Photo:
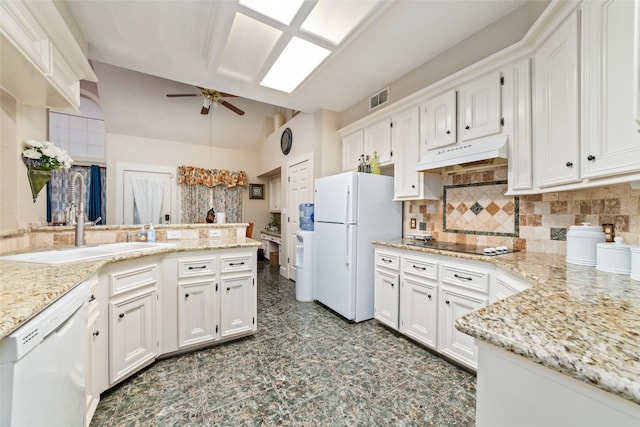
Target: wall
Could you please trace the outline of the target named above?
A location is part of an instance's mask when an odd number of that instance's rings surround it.
[[[199,144],[190,144],[172,141],[138,137],[111,133],[107,133],[107,217],[111,222],[115,217],[116,181],[115,170],[118,162],[166,166],[176,168],[181,165],[246,171],[250,183],[267,183],[266,179],[258,178],[257,167],[257,155],[256,151],[226,149],[211,147]],[[243,192],[244,222],[254,222],[254,229],[260,230],[268,225],[269,219],[267,199],[261,200],[249,199],[248,190]]]
[[[397,80],[389,83],[389,104],[397,101],[493,54],[521,40],[550,2],[545,0],[543,1],[530,1],[514,11],[481,30]],[[341,128],[369,115],[369,99],[365,98],[355,103],[342,113]]]
[[[26,169],[21,156],[24,141],[31,139],[42,141],[46,140],[46,110],[42,108],[29,107],[18,103],[8,92],[2,91],[1,104],[0,158],[2,172],[0,174],[0,197],[2,207],[0,211],[0,229],[10,229],[27,228],[33,224],[39,225],[46,222],[46,194],[44,188],[40,193],[35,203],[33,202]]]
[[[588,222],[594,224],[615,223],[615,235],[623,237],[627,243],[638,245],[640,241],[640,189],[631,189],[628,183],[588,189],[523,196],[519,196],[517,210],[519,225],[518,237],[509,237],[492,235],[496,228],[493,222],[487,221],[476,229],[480,234],[445,232],[443,225],[446,218],[448,226],[455,215],[459,215],[461,211],[453,211],[450,205],[448,213],[442,200],[436,201],[421,200],[404,203],[403,228],[404,233],[420,232],[420,222],[424,223],[425,231],[431,233],[436,240],[487,246],[505,245],[514,249],[553,253],[564,256],[566,252],[566,231],[572,225]],[[477,201],[484,206],[488,206],[492,200],[482,200],[482,194],[475,191],[473,184],[506,180],[506,166],[502,166],[457,173],[442,174],[442,186],[469,186],[469,196],[465,203],[469,208]],[[411,229],[410,224],[411,218],[415,218],[418,224],[416,229]],[[471,218],[475,218],[475,214],[465,209],[465,214]]]

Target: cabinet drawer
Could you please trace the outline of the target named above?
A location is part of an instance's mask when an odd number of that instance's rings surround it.
[[[442,283],[445,284],[473,290],[488,294],[489,289],[490,277],[489,273],[485,271],[459,267],[446,264],[442,266]]]
[[[221,258],[221,272],[223,273],[252,270],[251,255],[242,255],[240,256],[232,257],[230,256]]]
[[[438,263],[431,260],[408,256],[404,256],[403,269],[404,273],[410,274],[431,279],[436,281],[438,278]]]
[[[215,258],[190,258],[188,259],[182,259],[178,261],[178,278],[184,278],[197,276],[210,275],[215,274]]]
[[[388,268],[396,271],[400,271],[400,259],[399,255],[389,253],[380,251],[376,251],[375,256],[375,262],[376,266]]]
[[[112,273],[111,272],[109,280],[110,282],[111,296],[117,295],[135,289],[155,284],[157,280],[157,265],[154,264],[129,270]]]

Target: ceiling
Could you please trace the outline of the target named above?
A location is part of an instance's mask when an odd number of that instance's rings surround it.
[[[95,1],[73,0],[68,5],[89,44],[89,58],[95,61],[185,84],[206,87],[264,103],[307,112],[314,112],[323,108],[340,112],[382,89],[414,69],[525,3],[527,0],[398,0],[394,1],[368,0],[306,0],[289,25],[285,25],[242,6],[237,0],[213,1]],[[331,54],[293,92],[287,93],[260,85],[262,80],[292,37],[304,38],[329,50]],[[340,12],[346,4],[355,2],[367,13],[354,14],[355,27],[340,44],[310,32],[304,23],[316,8],[337,12],[327,26],[349,14]],[[247,30],[232,23],[255,20],[258,25]]]

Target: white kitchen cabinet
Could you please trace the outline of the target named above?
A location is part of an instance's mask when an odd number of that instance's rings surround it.
[[[440,198],[440,175],[414,171],[418,160],[420,148],[419,121],[419,107],[413,107],[395,116],[393,120],[393,131],[392,138],[395,149],[394,160],[394,200],[418,200],[427,199],[436,200]]]
[[[218,326],[215,322],[219,311],[218,303],[219,299],[216,295],[219,286],[215,281],[215,276],[191,282],[179,282],[178,287],[178,347],[181,348],[200,343],[214,341],[217,337],[217,330]]]
[[[501,96],[500,73],[495,72],[475,79],[465,84],[458,87],[458,137],[459,141],[467,141],[499,133],[501,129],[500,118],[501,120]]]
[[[394,329],[398,330],[399,314],[400,254],[393,251],[376,249],[374,253],[375,266],[374,277],[374,318],[388,326]]]
[[[124,261],[108,265],[101,273],[101,279],[102,285],[107,287],[109,296],[108,311],[108,331],[109,385],[112,386],[155,360],[158,353],[158,344],[157,337],[158,323],[157,310],[159,273],[158,256],[151,256],[142,258]]]
[[[360,156],[364,153],[364,130],[359,130],[346,136],[342,140],[342,168],[343,172],[350,171],[358,169]]]
[[[432,150],[456,143],[457,139],[456,102],[456,90],[450,90],[442,94],[432,98],[425,102],[420,108],[422,117],[421,139],[425,143],[420,145],[426,150]],[[425,153],[421,152],[421,158]]]
[[[529,283],[521,279],[503,271],[497,270],[493,276],[491,284],[489,301],[492,304],[497,301],[518,293],[529,288],[530,287]]]
[[[374,151],[377,152],[379,164],[382,165],[391,164],[393,161],[393,155],[391,133],[391,123],[390,119],[385,119],[364,128],[364,140],[363,153],[359,153],[372,157]]]
[[[282,207],[281,204],[281,180],[280,176],[269,179],[268,187],[269,209],[270,212],[281,212]]]
[[[428,257],[416,255],[405,255],[402,260],[403,266],[403,275],[401,283],[400,306],[400,332],[433,349],[437,349],[438,295],[438,263]]]
[[[638,171],[640,162],[640,138],[639,127],[633,116],[635,98],[638,94],[631,90],[638,75],[634,75],[634,55],[637,49],[633,38],[634,29],[634,2],[625,0],[583,2],[582,10],[582,42],[583,74],[581,155],[580,153],[581,173],[582,178],[594,178],[634,171]]]
[[[546,187],[577,182],[580,178],[579,139],[579,72],[578,11],[574,11],[536,51],[534,59],[535,66],[534,81],[534,156],[535,184],[540,187]]]
[[[154,361],[157,354],[156,329],[156,289],[152,287],[138,293],[116,300],[112,300],[109,304],[109,313],[110,323],[109,327],[110,361],[110,384],[113,385],[141,368]]]
[[[221,255],[220,279],[220,311],[221,339],[248,334],[257,330],[256,318],[257,314],[256,271],[256,253],[240,252],[238,253]]]
[[[87,353],[85,392],[85,426],[88,426],[99,402],[101,392],[105,390],[107,386],[106,381],[106,370],[107,368],[105,356],[106,350],[106,329],[104,325],[103,319],[106,315],[102,307],[105,301],[105,296],[101,293],[102,288],[100,285],[97,275],[95,275],[86,280],[90,283],[90,296],[88,306]]]
[[[256,320],[256,300],[255,277],[250,271],[245,274],[222,275],[221,280],[220,307],[221,338],[226,338],[255,331],[257,329]]]
[[[533,186],[532,131],[531,60],[527,59],[506,67],[503,70],[504,84],[502,90],[502,99],[504,123],[503,131],[508,135],[508,186],[509,192],[515,192],[519,190],[531,190]]]
[[[477,348],[474,341],[474,338],[461,332],[456,329],[455,324],[456,319],[476,310],[486,306],[488,301],[486,297],[476,295],[472,293],[455,290],[444,287],[440,291],[440,297],[439,312],[440,340],[439,351],[457,361],[473,369],[477,369]]]

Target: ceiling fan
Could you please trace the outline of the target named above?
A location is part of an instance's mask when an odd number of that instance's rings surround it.
[[[208,114],[211,106],[217,107],[217,105],[222,105],[239,115],[245,115],[244,111],[236,107],[222,98],[229,97],[236,97],[234,95],[200,87],[197,88],[201,91],[199,94],[167,94],[166,97],[181,97],[202,96],[204,99],[200,114],[204,115]]]

